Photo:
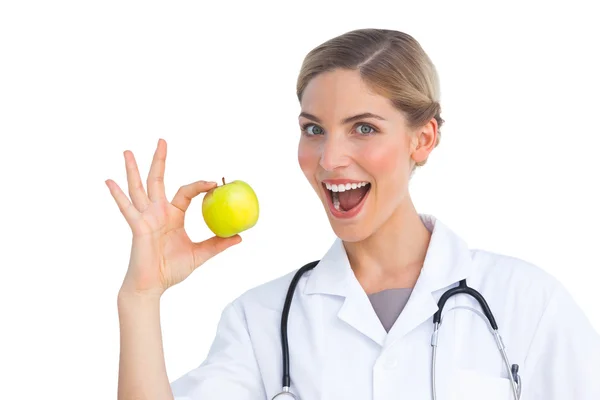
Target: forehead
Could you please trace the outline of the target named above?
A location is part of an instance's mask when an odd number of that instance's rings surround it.
[[[309,82],[303,94],[301,105],[302,111],[316,115],[324,119],[331,118],[343,118],[353,114],[368,112],[376,113],[385,117],[396,113],[395,109],[387,98],[374,92],[361,77],[359,71],[349,70],[337,70],[319,74]]]

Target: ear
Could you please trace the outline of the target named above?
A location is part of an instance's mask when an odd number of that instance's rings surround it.
[[[438,133],[438,126],[436,118],[432,118],[428,123],[415,130],[414,130],[411,141],[411,158],[417,163],[421,163],[427,160],[430,154],[436,146]]]

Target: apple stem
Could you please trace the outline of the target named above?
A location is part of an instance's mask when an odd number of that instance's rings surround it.
[[[223,176],[222,179],[223,185],[227,184],[225,183],[225,179]]]

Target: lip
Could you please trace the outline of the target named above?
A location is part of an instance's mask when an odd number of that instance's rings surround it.
[[[328,206],[330,214],[334,216],[337,219],[349,219],[354,217],[359,214],[363,207],[366,201],[369,196],[371,188],[369,187],[368,191],[361,200],[356,207],[349,211],[339,211],[335,209],[331,195],[330,191],[326,188],[325,183],[337,184],[354,183],[354,182],[359,183],[364,181],[347,180],[339,179],[333,179],[331,180],[323,180],[322,186],[326,199]]]

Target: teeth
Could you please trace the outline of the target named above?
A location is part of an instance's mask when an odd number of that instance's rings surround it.
[[[360,188],[367,185],[369,183],[367,182],[362,182],[358,183],[354,182],[355,183],[338,184],[334,184],[326,183],[326,188],[334,192],[343,192],[347,190],[350,190]]]
[[[339,197],[337,194],[337,192],[334,192],[332,195],[333,204],[335,209],[339,211],[341,211],[340,206]]]
[[[339,197],[338,193],[343,191],[350,190],[360,188],[365,186],[369,183],[367,181],[358,183],[357,182],[342,184],[334,184],[326,183],[326,188],[333,192],[332,197],[333,205],[336,210],[341,211],[340,206]]]

